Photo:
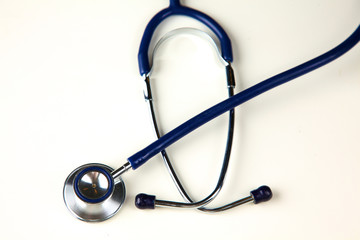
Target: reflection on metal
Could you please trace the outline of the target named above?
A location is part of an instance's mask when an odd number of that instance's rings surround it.
[[[125,197],[125,187],[124,183],[120,177],[114,179],[110,176],[113,169],[105,165],[93,163],[94,164],[88,164],[81,166],[73,171],[68,177],[65,182],[63,192],[64,200],[67,207],[74,216],[83,221],[96,222],[105,220],[111,217],[118,212],[124,201]]]

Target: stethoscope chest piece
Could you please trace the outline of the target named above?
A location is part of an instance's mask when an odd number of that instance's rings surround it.
[[[87,164],[79,167],[72,172],[70,174],[66,180],[64,185],[63,194],[65,203],[70,212],[80,220],[92,222],[102,221],[111,217],[118,212],[124,201],[125,197],[125,187],[124,183],[120,177],[114,179],[110,173],[114,170],[108,166],[101,164],[93,163],[91,164]]]

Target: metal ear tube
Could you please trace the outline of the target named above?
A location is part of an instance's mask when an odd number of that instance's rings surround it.
[[[184,203],[168,201],[161,200],[157,200],[154,195],[149,195],[142,193],[136,196],[135,200],[135,204],[137,208],[142,209],[155,209],[155,207],[162,207],[185,208],[197,208],[203,205],[208,203]],[[218,208],[213,208],[211,212],[218,212],[230,209],[241,205],[250,202],[256,204],[270,200],[272,197],[272,192],[269,187],[264,185],[256,189],[251,191],[249,196],[236,201]]]

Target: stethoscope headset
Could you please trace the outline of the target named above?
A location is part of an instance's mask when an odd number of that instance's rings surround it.
[[[176,202],[156,199],[154,195],[138,194],[135,199],[135,205],[140,209],[153,209],[160,206],[183,208],[194,208],[207,212],[218,212],[227,210],[248,202],[258,203],[268,201],[272,196],[271,188],[264,185],[250,192],[249,196],[219,207],[213,208],[204,207],[217,196],[223,185],[228,168],[234,132],[234,108],[239,105],[269,90],[318,68],[334,60],[352,48],[360,39],[360,27],[345,41],[333,49],[311,60],[259,83],[239,93],[234,96],[235,79],[231,63],[233,59],[230,39],[221,26],[207,15],[197,10],[182,6],[179,0],[170,0],[170,5],[155,15],[148,24],[141,41],[138,56],[138,61],[140,73],[144,80],[145,84],[144,96],[148,104],[155,133],[158,140],[128,158],[126,163],[116,170],[103,164],[96,163],[86,164],[75,169],[68,177],[65,182],[63,192],[64,200],[67,207],[74,216],[83,221],[104,221],[117,213],[125,200],[125,185],[121,175],[131,168],[135,170],[158,153],[160,153],[169,172],[174,182],[185,202]],[[228,93],[229,98],[197,115],[163,136],[160,136],[154,109],[150,80],[151,67],[148,54],[150,44],[154,31],[161,22],[169,17],[175,15],[187,16],[197,20],[209,28],[219,40],[221,52],[217,51],[221,60],[225,65]],[[217,184],[212,192],[202,200],[196,201],[191,198],[181,183],[165,149],[170,145],[207,122],[226,112],[229,114],[227,140],[223,162]],[[217,46],[210,36],[198,30],[192,29],[181,29],[170,32],[161,39],[154,48],[154,53],[164,41],[173,36],[184,33],[197,35],[206,39],[218,50]]]

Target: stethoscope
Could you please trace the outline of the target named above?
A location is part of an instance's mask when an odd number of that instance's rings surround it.
[[[360,25],[354,33],[338,46],[327,52],[311,60],[259,83],[239,93],[234,95],[235,80],[231,63],[233,59],[230,39],[221,26],[207,15],[201,12],[181,5],[179,0],[170,0],[170,6],[155,15],[148,24],[141,41],[138,56],[138,61],[140,73],[144,80],[145,85],[144,96],[149,107],[154,130],[157,140],[151,144],[128,158],[125,164],[116,170],[103,164],[93,163],[80,166],[70,173],[65,182],[63,192],[64,200],[67,207],[74,216],[83,221],[104,221],[117,213],[125,200],[126,191],[124,181],[120,176],[131,168],[135,170],[154,156],[160,153],[174,182],[185,202],[176,202],[156,199],[154,195],[138,194],[135,199],[135,205],[140,209],[153,209],[157,207],[195,208],[207,212],[218,212],[227,210],[248,202],[258,203],[268,201],[272,196],[271,188],[264,185],[250,192],[249,196],[219,207],[213,208],[204,207],[217,196],[223,185],[229,163],[234,129],[234,108],[239,105],[271,89],[305,74],[322,66],[334,60],[352,48],[360,39]],[[174,15],[184,15],[198,20],[210,29],[218,39],[221,51],[218,51],[220,60],[225,64],[228,93],[229,98],[219,103],[190,119],[163,136],[160,135],[155,113],[150,82],[151,68],[148,52],[153,33],[159,24],[165,19]],[[227,142],[222,166],[217,184],[212,192],[206,197],[199,201],[194,201],[185,190],[175,170],[165,149],[175,142],[202,125],[227,112],[229,116]],[[209,35],[194,29],[179,29],[166,34],[155,46],[153,56],[160,44],[173,36],[184,33],[197,35],[206,39],[217,49],[217,45]]]

